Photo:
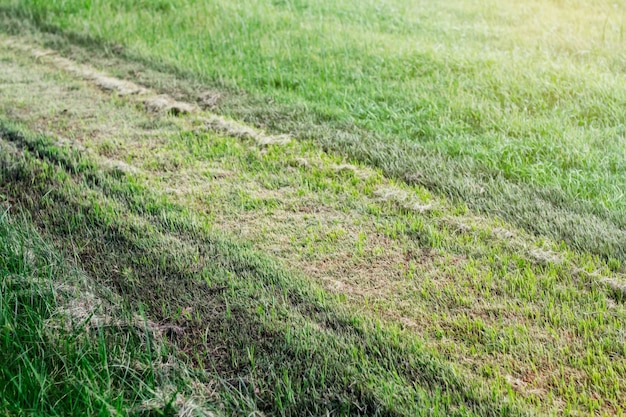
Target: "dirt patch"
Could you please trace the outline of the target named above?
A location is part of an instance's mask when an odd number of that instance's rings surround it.
[[[205,109],[212,110],[217,107],[220,102],[222,98],[222,94],[218,92],[208,91],[199,96],[201,106]]]
[[[374,175],[374,171],[370,169],[366,169],[350,164],[332,164],[331,169],[337,173],[350,172],[356,177],[362,180],[368,179]]]
[[[538,248],[534,248],[529,251],[530,258],[539,264],[545,265],[552,264],[559,264],[563,262],[562,257],[557,253],[548,249]]]

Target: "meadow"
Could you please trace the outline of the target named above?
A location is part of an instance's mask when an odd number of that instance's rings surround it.
[[[626,175],[624,55],[623,29],[626,4],[585,1],[330,1],[0,0],[0,247],[2,364],[0,368],[0,411],[10,415],[443,415],[623,415],[626,411],[626,306]]]

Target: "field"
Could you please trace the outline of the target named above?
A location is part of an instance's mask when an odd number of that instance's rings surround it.
[[[407,415],[626,415],[626,87],[624,83],[626,3],[590,1],[365,1],[51,0],[0,0],[0,412],[9,415]]]

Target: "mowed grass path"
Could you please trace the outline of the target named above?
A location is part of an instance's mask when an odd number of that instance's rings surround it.
[[[4,201],[27,212],[46,237],[73,254],[86,272],[119,293],[131,310],[143,305],[151,321],[185,328],[173,341],[190,365],[235,384],[238,400],[220,385],[216,408],[244,415],[259,409],[271,415],[335,414],[352,415],[515,415],[530,412],[624,414],[624,355],[624,281],[619,262],[607,263],[597,257],[577,254],[552,241],[535,238],[502,222],[477,215],[463,205],[437,197],[421,186],[411,186],[382,176],[382,171],[347,162],[307,141],[269,146],[212,131],[205,111],[177,118],[146,112],[134,96],[111,96],[51,65],[50,52],[34,52],[4,41],[0,46],[0,124],[0,193]]]
[[[94,40],[129,58],[172,70],[223,95],[216,110],[305,139],[314,139],[324,147],[381,167],[385,173],[459,199],[478,211],[492,213],[536,233],[565,241],[574,248],[626,261],[626,145],[625,138],[626,103],[624,26],[626,5],[623,1],[486,1],[464,0],[446,1],[309,1],[303,0],[245,1],[45,0],[1,0],[0,4],[8,15],[26,18],[43,28],[68,34],[95,47]]]
[[[416,338],[403,338],[404,330],[353,310],[300,273],[287,270],[274,258],[260,252],[247,242],[227,234],[208,210],[220,214],[221,196],[204,193],[203,211],[175,203],[177,194],[193,193],[182,171],[171,189],[167,176],[175,164],[208,162],[230,164],[227,156],[233,152],[269,176],[273,167],[263,164],[263,149],[251,147],[246,155],[237,140],[201,135],[188,118],[179,120],[143,112],[132,103],[100,93],[93,86],[37,64],[33,60],[5,50],[0,52],[2,103],[0,122],[0,197],[14,212],[20,212],[60,249],[70,252],[92,279],[121,295],[116,304],[127,313],[143,311],[169,341],[150,365],[166,371],[181,358],[207,386],[185,383],[155,388],[149,379],[145,390],[135,374],[113,380],[112,385],[121,380],[124,390],[106,389],[107,379],[94,381],[93,396],[104,393],[91,407],[79,398],[73,414],[100,412],[104,416],[118,411],[141,415],[189,415],[183,404],[167,407],[179,391],[206,390],[203,400],[227,415],[383,415],[525,415],[515,398],[505,399],[506,386],[492,388],[457,372],[448,362],[429,353]],[[12,379],[35,380],[57,376],[12,368],[1,376],[0,387],[7,411],[38,409],[33,400],[12,393]],[[250,198],[235,188],[237,181],[226,188],[236,198],[223,201],[232,216],[241,217],[241,210],[264,216],[268,201]],[[164,152],[169,141],[187,151],[186,138],[212,148],[218,153],[201,155]],[[219,186],[216,179],[228,174],[225,169],[193,171],[204,185]],[[120,346],[119,340],[110,349],[130,349],[130,366],[145,366],[132,360],[142,354],[146,344]],[[41,409],[63,415],[71,414],[63,405],[45,403]],[[54,392],[42,383],[45,400],[54,399]],[[76,375],[71,382],[92,382],[87,375]],[[29,336],[34,330],[21,325],[19,331]],[[47,136],[29,133],[24,125]],[[163,388],[162,396],[150,391]],[[113,356],[113,368],[121,360]],[[63,376],[52,381],[64,384]],[[61,331],[52,331],[63,340]]]

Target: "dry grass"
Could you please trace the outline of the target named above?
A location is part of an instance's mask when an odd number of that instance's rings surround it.
[[[123,97],[131,95],[130,99],[142,103],[148,111],[162,114],[183,115],[197,112],[197,108],[194,104],[178,101],[166,94],[157,94],[151,90],[130,81],[120,79],[113,77],[84,64],[79,64],[57,55],[56,51],[47,49],[41,49],[35,46],[24,43],[14,38],[9,38],[2,41],[3,45],[8,48],[29,54],[36,60],[53,66],[92,83],[106,92],[111,92]],[[240,123],[211,113],[203,119],[207,128],[225,135],[241,138],[252,139],[262,146],[273,145],[285,145],[292,139],[287,135],[269,135],[263,132]],[[218,99],[215,95],[206,99],[213,103]]]
[[[401,207],[408,210],[415,211],[421,214],[433,210],[435,207],[433,203],[425,203],[409,193],[404,189],[397,187],[391,187],[387,186],[378,189],[373,193],[383,201],[390,201],[396,203]]]

